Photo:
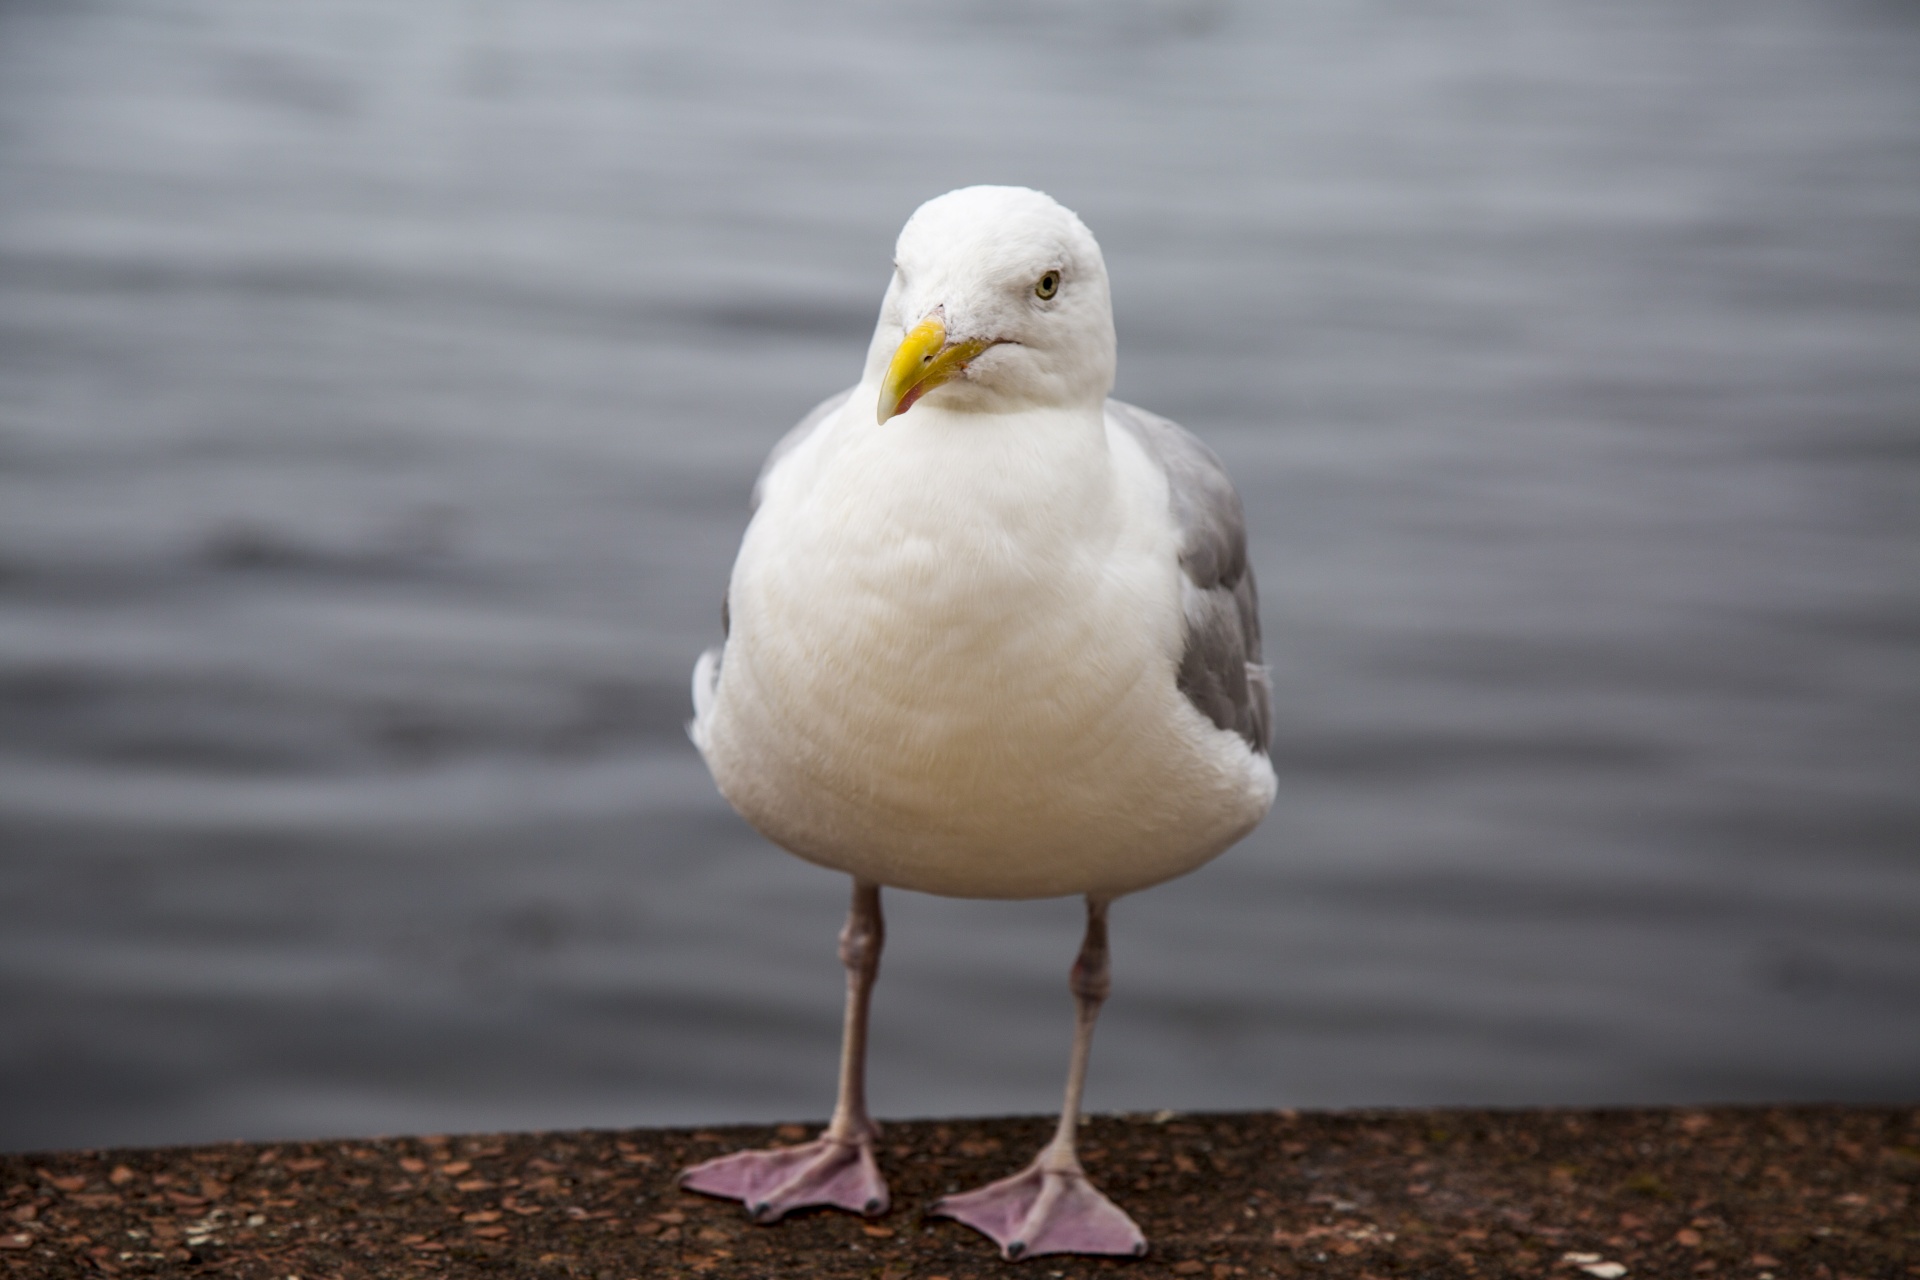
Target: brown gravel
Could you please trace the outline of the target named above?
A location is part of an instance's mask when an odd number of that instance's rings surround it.
[[[932,1197],[1013,1171],[1047,1136],[1045,1118],[892,1123],[882,1139],[896,1208],[880,1222],[816,1211],[764,1229],[746,1223],[739,1206],[678,1191],[671,1176],[681,1165],[744,1145],[794,1141],[811,1133],[798,1127],[468,1136],[0,1156],[0,1277],[128,1275],[298,1280],[475,1276],[608,1280],[668,1276],[958,1280],[981,1276],[1284,1277],[1603,1277],[1615,1275],[1756,1280],[1909,1280],[1920,1275],[1920,1109],[1798,1107],[1758,1109],[1093,1116],[1083,1130],[1088,1171],[1142,1224],[1154,1247],[1146,1260],[1039,1259],[1006,1265],[969,1229],[920,1216]]]

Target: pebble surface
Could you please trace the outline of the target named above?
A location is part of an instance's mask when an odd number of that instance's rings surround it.
[[[1015,1170],[1048,1135],[1046,1117],[889,1123],[880,1150],[896,1206],[878,1221],[812,1211],[767,1228],[749,1225],[739,1206],[679,1191],[672,1176],[682,1165],[744,1145],[801,1141],[814,1129],[800,1126],[520,1134],[0,1155],[0,1277],[199,1276],[259,1280],[487,1276],[614,1280],[660,1275],[947,1280],[992,1276],[1273,1277],[1498,1277],[1906,1280],[1920,1272],[1920,1109],[1877,1107],[1095,1115],[1084,1124],[1083,1157],[1091,1175],[1146,1229],[1153,1252],[1142,1260],[1043,1258],[1007,1265],[971,1230],[921,1213],[932,1198]]]

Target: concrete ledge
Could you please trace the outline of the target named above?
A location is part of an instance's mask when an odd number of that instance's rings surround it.
[[[1154,1252],[1144,1260],[1042,1259],[1003,1265],[984,1239],[955,1224],[920,1217],[932,1197],[1012,1172],[1047,1136],[1044,1117],[889,1124],[882,1152],[897,1208],[877,1223],[818,1211],[763,1229],[746,1223],[738,1206],[677,1191],[671,1174],[686,1163],[738,1147],[807,1137],[799,1126],[417,1138],[0,1156],[0,1276],[220,1276],[257,1280],[496,1276],[613,1279],[682,1275],[720,1278],[1069,1276],[1562,1277],[1709,1277],[1910,1280],[1920,1269],[1920,1108],[1783,1107],[1778,1109],[1453,1111],[1096,1116],[1086,1122],[1083,1153],[1090,1172],[1147,1230]]]

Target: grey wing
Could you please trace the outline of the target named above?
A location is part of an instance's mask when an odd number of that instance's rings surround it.
[[[1133,436],[1164,472],[1168,480],[1173,517],[1180,534],[1185,646],[1177,673],[1178,686],[1198,710],[1220,728],[1239,733],[1257,752],[1266,753],[1270,740],[1270,687],[1262,661],[1256,578],[1247,557],[1244,516],[1241,501],[1217,456],[1204,443],[1170,420],[1116,400],[1107,401],[1107,418]]]

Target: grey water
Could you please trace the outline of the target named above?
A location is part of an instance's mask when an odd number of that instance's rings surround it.
[[[1106,247],[1122,340],[1119,395],[1187,423],[1224,456],[1246,498],[1275,687],[1280,801],[1256,834],[1204,870],[1115,906],[1115,984],[1092,1061],[1094,1109],[1916,1099],[1920,1065],[1920,11],[1889,2],[1221,0],[737,3],[13,0],[0,6],[0,1148],[815,1117],[829,1108],[843,979],[833,952],[847,884],[766,845],[724,807],[682,731],[692,659],[719,635],[718,605],[759,459],[788,423],[856,375],[899,225],[921,199],[979,180],[1038,185],[1080,211]],[[1077,903],[960,903],[891,893],[871,1074],[881,1116],[1050,1110],[1064,1069]]]

